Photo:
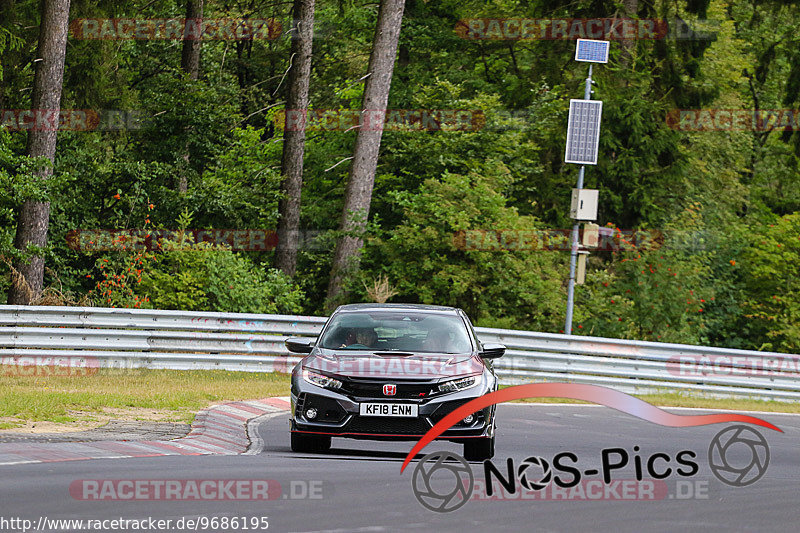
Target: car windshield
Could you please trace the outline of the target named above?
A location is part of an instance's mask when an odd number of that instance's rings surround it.
[[[472,346],[465,324],[459,316],[434,313],[414,312],[380,311],[382,312],[347,312],[339,313],[333,317],[320,340],[319,346],[326,349],[349,350],[396,351],[451,354],[471,352]]]

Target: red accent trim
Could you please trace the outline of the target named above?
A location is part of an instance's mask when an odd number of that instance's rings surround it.
[[[349,435],[366,436],[397,437],[411,437],[418,438],[422,436],[418,434],[409,435],[411,434],[392,434],[370,433],[356,433],[352,432],[342,433],[320,432],[314,431],[294,430],[290,430],[291,433],[298,433],[322,435],[327,435],[344,437]],[[483,436],[446,436],[442,437],[437,437],[437,439],[442,440],[460,439],[469,438],[486,438]]]

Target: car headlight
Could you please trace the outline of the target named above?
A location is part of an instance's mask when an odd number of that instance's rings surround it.
[[[439,384],[438,388],[440,392],[451,392],[462,391],[474,387],[480,383],[481,377],[480,375],[476,376],[472,376],[444,382]]]
[[[304,380],[307,382],[320,387],[334,389],[338,389],[342,386],[342,382],[336,379],[332,378],[311,370],[304,369],[302,375]]]

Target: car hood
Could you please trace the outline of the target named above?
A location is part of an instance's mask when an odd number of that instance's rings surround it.
[[[349,353],[333,350],[322,350],[305,358],[303,368],[345,377],[384,379],[434,380],[479,374],[485,369],[481,359],[471,354],[391,354],[384,352],[377,354],[367,352]]]

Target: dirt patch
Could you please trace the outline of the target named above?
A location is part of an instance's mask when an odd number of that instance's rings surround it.
[[[0,417],[0,424],[8,423],[19,424],[15,427],[7,429],[0,429],[0,435],[11,433],[19,434],[64,433],[92,430],[105,425],[111,421],[187,422],[187,413],[178,411],[147,408],[106,408],[101,412],[69,410],[67,415],[75,420],[64,422],[38,421],[26,421],[13,417]]]

